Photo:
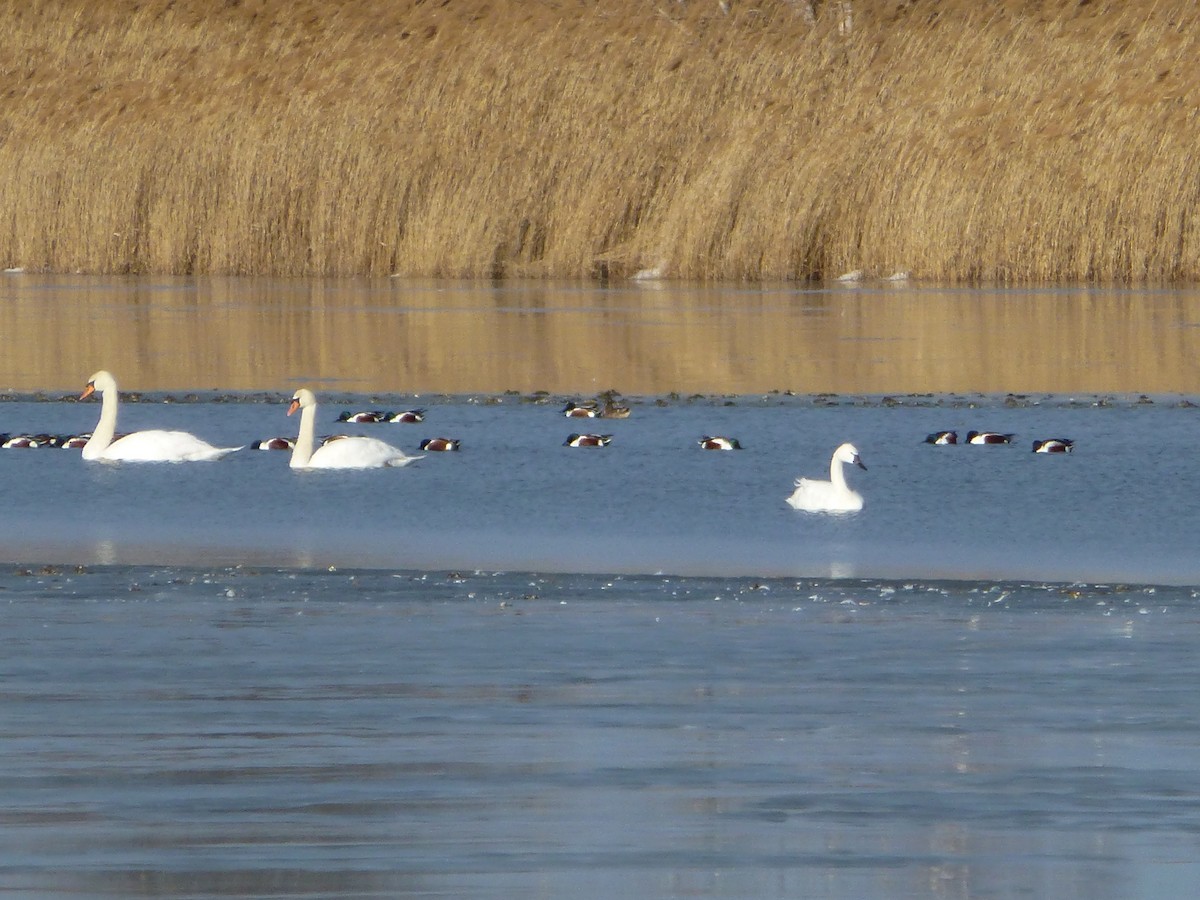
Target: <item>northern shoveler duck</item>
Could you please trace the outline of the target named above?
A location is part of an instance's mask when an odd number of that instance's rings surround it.
[[[710,436],[706,435],[699,439],[698,443],[701,448],[705,450],[738,450],[743,449],[738,439],[721,436]]]
[[[74,437],[45,433],[36,434],[0,434],[0,449],[21,449],[60,448],[65,446],[64,442]],[[74,446],[83,446],[83,444],[77,444]]]
[[[1068,453],[1073,451],[1073,440],[1060,438],[1051,438],[1053,439],[1035,440],[1033,443],[1033,452],[1038,453]]]
[[[291,450],[294,446],[294,440],[284,437],[274,437],[255,441],[250,445],[251,449],[260,450]]]
[[[929,434],[923,442],[936,445],[946,445],[957,444],[958,440],[957,431],[941,431]]]
[[[389,412],[377,411],[364,411],[354,412],[346,411],[340,414],[337,421],[355,424],[370,424],[388,421]]]
[[[420,444],[419,450],[437,452],[446,451],[456,451],[460,450],[460,440],[441,437],[424,439]]]
[[[564,444],[564,446],[573,447],[604,447],[609,445],[612,439],[612,435],[592,434],[570,434]]]
[[[91,437],[91,433],[86,433],[75,435],[65,435],[59,436],[56,446],[66,449],[82,449]]]
[[[49,438],[49,435],[44,436],[28,434],[20,434],[16,435],[4,434],[0,436],[0,449],[32,449],[41,447],[49,442],[38,438]]]
[[[593,418],[599,416],[599,410],[595,401],[589,401],[581,403],[573,401],[569,401],[563,407],[562,414],[566,417],[580,417]]]
[[[967,443],[972,444],[1009,444],[1015,435],[1011,433],[979,432],[970,430],[967,434]]]
[[[402,411],[389,414],[387,421],[391,423],[397,423],[414,424],[424,422],[426,410],[422,408]]]
[[[860,510],[863,506],[863,496],[849,488],[843,471],[844,465],[856,465],[866,471],[866,467],[854,445],[845,442],[835,450],[830,463],[830,481],[822,481],[800,478],[794,482],[795,490],[785,501],[795,509],[813,512],[847,512]]]

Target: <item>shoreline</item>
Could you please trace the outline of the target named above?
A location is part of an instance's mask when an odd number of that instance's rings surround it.
[[[846,406],[869,408],[1023,409],[1040,407],[1069,409],[1092,408],[1132,408],[1158,405],[1183,409],[1200,408],[1200,393],[1182,392],[1143,393],[1138,391],[1080,394],[1062,392],[1014,393],[802,394],[787,389],[743,394],[693,394],[683,397],[677,392],[648,395],[629,395],[613,392],[622,402],[632,404],[634,409],[679,406],[746,406],[792,408],[826,408]],[[440,405],[501,405],[560,406],[569,401],[590,400],[598,394],[505,391],[493,392],[472,392],[467,394],[352,392],[322,391],[321,407],[337,407],[368,403],[395,407],[416,403]],[[227,392],[217,390],[180,392],[163,390],[129,391],[121,390],[121,405],[193,404],[286,405],[292,395],[288,392],[271,393],[261,391]],[[73,393],[0,391],[0,403],[89,404]]]

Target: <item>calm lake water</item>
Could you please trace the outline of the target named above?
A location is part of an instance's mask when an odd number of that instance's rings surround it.
[[[0,578],[0,626],[4,630],[2,879],[8,896],[163,897],[1186,897],[1200,878],[1200,780],[1194,700],[1200,633],[1195,589],[1069,588],[1006,583],[825,581],[105,567],[88,573],[37,571]]]
[[[767,392],[867,394],[936,392],[1163,393],[1195,391],[1200,383],[1200,290],[1028,289],[961,289],[916,283],[909,285],[710,287],[666,284],[418,283],[392,279],[368,280],[113,278],[0,274],[0,332],[8,338],[0,367],[0,389],[76,391],[91,372],[107,367],[128,390],[289,392],[297,385],[357,392],[459,394],[510,390],[593,393],[611,388],[630,395]]]
[[[122,405],[121,429],[183,428],[221,445],[295,433],[283,401],[302,383],[322,393],[318,430],[380,435],[414,454],[422,437],[459,437],[463,449],[383,472],[291,472],[284,452],[241,452],[213,465],[84,465],[77,450],[0,450],[7,515],[0,522],[0,786],[0,888],[10,897],[873,897],[1186,897],[1200,878],[1200,766],[1193,695],[1200,665],[1200,467],[1193,449],[1200,420],[1200,303],[1193,292],[967,292],[920,288],[714,290],[367,283],[134,281],[21,276],[0,281],[0,319],[10,340],[0,432],[89,431],[100,405],[73,401],[92,370],[108,366],[138,399]],[[861,513],[833,516],[795,512],[783,503],[797,475],[824,477],[835,445],[854,440],[869,467],[848,476],[867,501]],[[620,389],[633,409],[627,420],[566,420],[559,411],[566,397]],[[426,407],[422,425],[337,425],[340,410]],[[931,447],[922,438],[940,429],[1016,432],[1012,445]],[[612,433],[604,450],[563,448],[570,431]],[[713,432],[739,438],[742,452],[701,452],[695,440]],[[1033,455],[1031,441],[1072,437],[1074,454]]]

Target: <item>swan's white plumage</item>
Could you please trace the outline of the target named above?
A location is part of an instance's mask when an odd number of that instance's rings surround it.
[[[288,410],[288,416],[299,409],[301,413],[299,435],[293,448],[290,464],[292,468],[311,468],[336,469],[397,467],[405,465],[423,457],[406,455],[402,450],[375,438],[356,436],[343,437],[314,449],[315,420],[317,401],[312,391],[303,388],[296,391]]]
[[[114,440],[116,430],[119,402],[119,393],[115,379],[109,372],[101,370],[91,377],[80,399],[84,399],[94,393],[100,394],[102,403],[100,420],[82,451],[82,459],[89,460],[144,462],[162,462],[209,461],[218,459],[241,448],[218,448],[187,432],[158,430],[151,430],[135,432]]]
[[[802,478],[795,480],[795,489],[786,502],[795,509],[816,512],[847,512],[861,510],[863,506],[863,496],[849,488],[846,482],[843,467],[848,464],[866,468],[853,444],[845,443],[837,448],[831,460],[829,482]]]

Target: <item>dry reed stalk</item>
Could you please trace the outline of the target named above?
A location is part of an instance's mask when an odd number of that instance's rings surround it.
[[[732,1],[726,15],[715,0],[445,0],[246,0],[217,9],[202,0],[5,0],[0,3],[0,80],[7,116],[0,128],[0,265],[64,271],[240,274],[603,277],[657,268],[673,278],[803,280],[860,268],[880,276],[900,268],[933,279],[1035,281],[1195,279],[1200,273],[1200,243],[1195,222],[1200,179],[1192,163],[1200,79],[1193,64],[1200,38],[1188,0],[1143,4],[949,0],[855,0],[848,34],[832,3],[818,3],[815,23],[789,0]]]

